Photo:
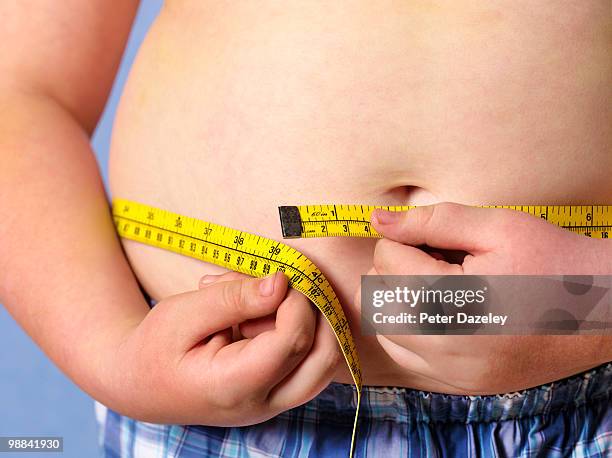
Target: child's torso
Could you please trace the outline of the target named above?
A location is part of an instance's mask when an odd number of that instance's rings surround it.
[[[110,173],[112,195],[130,199],[280,240],[277,205],[318,203],[418,204],[447,200],[471,204],[612,203],[612,15],[609,1],[479,2],[450,0],[438,2],[235,2],[169,1],[143,44],[124,93],[113,134]],[[371,268],[374,240],[346,239],[286,240],[313,260],[331,280],[353,326],[368,383],[437,388],[398,369],[383,353],[375,339],[358,336],[359,311],[352,305],[361,275]],[[197,287],[199,276],[222,269],[145,245],[125,244],[138,279],[155,299]],[[350,381],[343,368],[337,380]]]

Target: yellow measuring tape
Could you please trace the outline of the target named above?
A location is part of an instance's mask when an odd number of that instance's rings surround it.
[[[373,209],[380,208],[393,211],[407,211],[415,207],[411,206],[329,205],[284,206],[279,208],[283,238],[340,236],[359,237],[382,237],[371,227],[370,218]],[[485,208],[502,208],[515,210],[528,213],[576,233],[596,238],[609,238],[612,234],[612,205],[582,205],[578,206],[542,205],[523,206],[519,205],[506,205],[504,206],[481,206]]]
[[[334,332],[353,379],[357,392],[356,410],[349,456],[353,456],[362,385],[360,362],[347,320],[334,290],[321,271],[302,253],[278,241],[124,199],[114,199],[112,207],[113,216],[118,233],[122,237],[169,250],[256,277],[261,277],[280,270],[288,276],[290,286],[306,295],[324,315]],[[415,207],[404,206],[321,205],[279,207],[282,231],[284,238],[336,236],[367,237],[381,237],[370,225],[370,215],[375,208],[397,211],[408,210]],[[573,231],[593,237],[607,238],[612,229],[612,206],[490,206],[494,208],[509,208],[530,213]]]

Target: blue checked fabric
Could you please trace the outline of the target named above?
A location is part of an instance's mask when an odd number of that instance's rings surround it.
[[[511,394],[488,396],[468,396],[446,395],[396,387],[364,387],[355,456],[392,458],[409,457],[518,457],[581,457],[612,458],[612,362],[587,372],[553,383]],[[263,423],[246,427],[217,427],[150,424],[122,416],[100,404],[95,405],[104,458],[211,457],[236,458],[256,457],[346,458],[349,451],[356,397],[355,388],[351,385],[332,383],[313,400]]]

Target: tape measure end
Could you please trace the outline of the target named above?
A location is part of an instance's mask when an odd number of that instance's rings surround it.
[[[278,206],[283,238],[299,238],[302,234],[302,221],[299,210],[297,206]]]

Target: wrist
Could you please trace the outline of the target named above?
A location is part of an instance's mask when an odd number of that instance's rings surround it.
[[[126,371],[129,367],[123,348],[135,331],[146,315],[141,318],[135,317],[123,317],[120,321],[110,324],[85,337],[78,351],[74,355],[70,377],[86,392],[97,401],[116,410],[123,410],[127,399],[130,399],[130,386],[125,383]]]

